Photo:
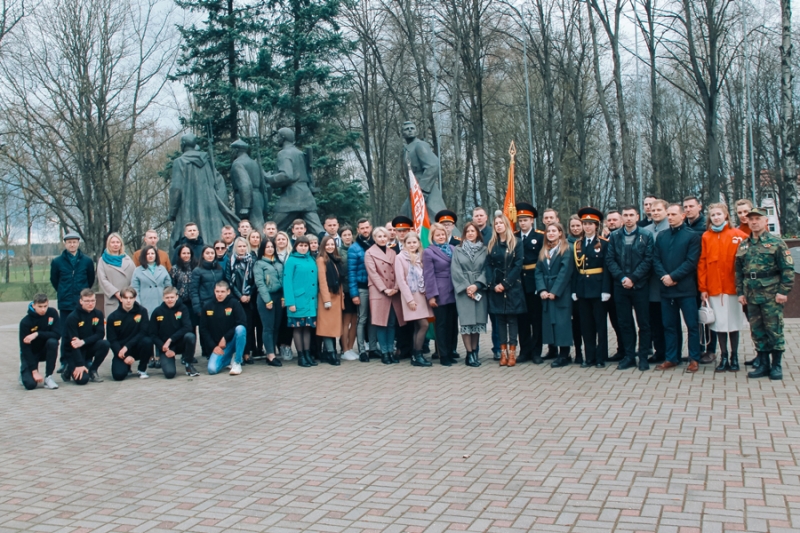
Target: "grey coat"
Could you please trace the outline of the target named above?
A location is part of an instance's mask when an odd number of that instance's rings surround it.
[[[484,245],[477,253],[472,261],[462,246],[456,246],[454,250],[451,266],[451,276],[455,291],[456,305],[460,326],[470,326],[486,324],[488,313],[488,299],[486,293],[487,284],[486,275],[486,249]],[[479,302],[466,295],[466,288],[474,284],[479,288],[478,294],[482,296]]]
[[[542,321],[543,343],[559,346],[572,346],[573,340],[571,327],[572,311],[571,284],[575,266],[573,255],[572,244],[563,255],[555,255],[551,261],[538,260],[535,275],[537,292],[546,291],[555,294],[555,300],[546,299],[542,301]]]
[[[131,286],[137,291],[136,301],[145,307],[150,315],[163,301],[163,289],[173,285],[168,270],[163,266],[159,265],[152,274],[147,267],[140,266],[135,269],[131,282]]]
[[[113,266],[105,262],[101,257],[98,261],[96,271],[96,276],[100,290],[104,293],[104,306],[103,313],[106,318],[119,307],[119,301],[113,296],[122,289],[130,285],[134,271],[136,268],[131,258],[126,255],[124,258],[120,267]]]

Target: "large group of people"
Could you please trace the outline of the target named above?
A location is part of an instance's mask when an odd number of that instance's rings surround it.
[[[706,211],[695,196],[674,204],[648,195],[643,216],[632,205],[605,213],[588,206],[569,218],[565,230],[555,209],[543,210],[541,229],[537,229],[538,209],[526,202],[517,203],[515,224],[498,210],[491,219],[484,208],[476,207],[456,238],[457,214],[441,210],[427,232],[417,233],[405,215],[377,227],[364,217],[352,229],[328,215],[319,234],[307,234],[305,221],[297,218],[284,233],[273,220],[256,229],[247,221],[223,228],[218,239],[207,243],[196,223],[188,222],[171,255],[158,248],[158,232],[147,231],[142,247],[129,258],[121,235],[112,232],[96,265],[81,250],[77,233],[64,235],[65,249],[51,264],[51,281],[58,295],[58,310],[50,308],[46,294],[36,294],[20,324],[21,382],[26,389],[58,387],[52,375],[79,384],[103,381],[98,369],[111,351],[111,377],[118,381],[159,369],[168,380],[177,376],[177,356],[187,376],[197,376],[196,344],[211,376],[226,370],[236,376],[259,358],[275,368],[295,358],[299,366],[340,365],[342,359],[396,364],[406,357],[414,367],[451,366],[460,358],[457,347],[461,335],[465,365],[479,368],[481,335],[490,330],[493,360],[505,368],[527,361],[559,368],[572,364],[600,369],[615,361],[618,369],[669,370],[687,362],[686,372],[696,372],[701,364],[717,363],[716,372],[739,371],[739,332],[746,316],[757,353],[749,376],[782,379],[783,308],[794,279],[793,259],[784,241],[768,232],[766,213],[746,200],[736,202],[737,228],[723,203],[710,204]],[[616,334],[617,352],[609,357],[609,321]],[[96,307],[95,281],[103,298],[102,311]],[[39,372],[40,361],[46,362],[44,377]],[[59,342],[61,368],[56,372]]]

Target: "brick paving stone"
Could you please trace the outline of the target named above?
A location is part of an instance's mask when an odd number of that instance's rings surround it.
[[[289,364],[277,369],[260,363],[245,367],[242,376],[179,376],[168,382],[155,369],[150,380],[111,381],[108,362],[100,370],[107,381],[82,387],[59,383],[60,390],[24,391],[17,381],[16,326],[26,304],[0,304],[0,365],[6,378],[0,381],[0,531],[146,531],[220,532],[230,530],[282,532],[397,531],[675,532],[796,531],[800,528],[800,469],[795,458],[800,451],[800,411],[795,354],[800,352],[800,320],[786,320],[787,346],[783,382],[746,379],[746,372],[717,374],[706,364],[696,373],[605,369],[553,368],[523,363],[514,368],[500,368],[491,360],[488,337],[484,337],[481,368],[435,366],[429,369],[355,362],[305,369]],[[739,356],[750,360],[754,354],[746,331]]]

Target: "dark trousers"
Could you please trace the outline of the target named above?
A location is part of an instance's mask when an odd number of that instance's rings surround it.
[[[414,323],[410,322],[402,326],[398,326],[396,329],[396,336],[395,340],[397,349],[399,352],[401,357],[410,357],[412,350],[413,352]]]
[[[283,309],[280,304],[280,299],[273,298],[273,305],[272,309],[267,309],[266,304],[260,294],[257,299],[257,307],[262,327],[262,331],[263,345],[267,354],[275,354],[278,341],[278,336],[280,329],[283,316]]]
[[[666,360],[676,364],[680,362],[682,349],[681,313],[687,326],[688,336],[688,349],[690,360],[699,361],[701,352],[698,323],[698,308],[695,296],[681,298],[662,298],[661,304],[666,343]]]
[[[654,350],[654,354],[661,357],[665,357],[666,349],[665,333],[664,328],[660,327],[663,323],[662,310],[662,304],[660,300],[659,302],[649,302],[649,312],[651,328],[651,337]]]
[[[138,363],[138,371],[145,372],[149,361],[153,353],[153,345],[152,340],[148,337],[142,337],[140,340],[129,347],[126,353],[126,357],[131,355]],[[130,370],[130,366],[124,363],[123,359],[120,359],[117,352],[113,354],[112,367],[111,369],[112,377],[115,381],[121,381],[126,378]]]
[[[451,345],[453,337],[453,330],[457,328],[457,312],[455,303],[440,305],[433,309],[435,320],[436,349],[439,356],[440,360],[449,358],[455,347]]]
[[[614,300],[613,291],[611,297],[606,303],[605,301],[606,310],[617,340],[617,353],[623,353],[622,333],[619,324],[615,299]]]
[[[501,345],[507,345],[516,346],[518,335],[518,314],[496,314],[499,333],[499,338]]]
[[[489,314],[489,318],[491,323],[491,334],[492,350],[493,354],[500,354],[500,344],[497,317],[493,314]]]
[[[649,287],[638,289],[626,289],[614,286],[614,296],[625,358],[630,359],[636,358],[637,352],[636,347],[637,335],[636,326],[638,323],[638,356],[646,360],[651,349],[651,336],[649,316]],[[636,315],[636,324],[633,315],[634,311]]]
[[[108,340],[103,339],[91,344],[86,344],[80,348],[76,349],[69,346],[65,352],[67,364],[67,372],[72,373],[78,365],[77,362],[78,357],[82,356],[84,364],[90,372],[97,371],[102,363],[105,359],[110,349],[110,344]],[[89,382],[89,373],[85,373],[78,379],[72,379],[76,384],[83,385]],[[63,343],[69,345],[68,339]]]
[[[541,357],[542,351],[542,301],[540,296],[534,293],[526,293],[525,296],[527,308],[527,313],[518,315],[518,326],[520,346],[518,361],[525,361],[537,357]]]
[[[580,327],[584,345],[586,363],[590,365],[605,363],[608,357],[608,340],[607,313],[605,303],[599,298],[590,298],[588,299],[579,299],[573,309],[577,308],[580,318]]]
[[[254,297],[251,297],[250,303],[252,322],[252,328],[250,328],[251,342],[251,346],[256,355],[260,355],[264,347],[263,330],[263,326],[258,308],[258,296]]]
[[[160,347],[157,343],[155,349],[161,353],[161,367],[165,378],[170,379],[174,378],[177,372],[175,359],[178,355],[182,355],[182,360],[190,361],[195,351],[196,341],[196,337],[194,333],[186,333],[182,340],[177,343],[170,345],[170,349],[175,353],[175,357],[167,357],[160,349]],[[162,341],[161,346],[164,346]]]
[[[56,361],[58,354],[58,339],[48,339],[44,342],[37,343],[35,339],[31,344],[24,344],[21,349],[21,376],[24,387],[28,390],[32,390],[36,388],[37,384],[33,377],[32,371],[38,370],[39,362],[45,361],[46,365],[45,376],[51,376],[55,370]]]
[[[582,357],[581,324],[580,312],[576,305],[572,305],[572,317],[571,324],[576,357],[576,362],[581,362]]]
[[[74,311],[73,309],[65,310],[59,309],[59,314],[61,327],[63,328],[66,322],[67,317]],[[60,348],[60,352],[61,364],[66,365],[67,358],[65,354],[68,347],[68,342],[62,342]]]
[[[253,316],[254,316],[253,310],[249,303],[242,303],[241,305],[244,311],[246,318],[246,324],[245,326],[247,331],[245,351],[244,353],[248,355],[255,350],[254,320]]]

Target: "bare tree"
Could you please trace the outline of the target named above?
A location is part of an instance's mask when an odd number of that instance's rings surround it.
[[[781,104],[782,164],[781,197],[782,227],[784,232],[795,236],[800,233],[800,220],[798,212],[797,171],[796,159],[797,155],[797,149],[795,143],[794,105],[792,62],[792,23],[791,0],[781,0],[782,30],[782,40],[780,48],[781,58]]]
[[[63,227],[73,228],[82,236],[91,255],[102,251],[104,234],[121,229],[132,173],[138,164],[160,146],[138,141],[159,118],[156,107],[167,80],[166,73],[174,63],[176,48],[170,14],[158,0],[147,0],[143,2],[104,0],[53,0],[52,4],[23,21],[8,44],[15,50],[0,66],[1,83],[0,108],[4,117],[3,132],[9,139],[5,159],[30,183],[38,200],[50,204]]]

